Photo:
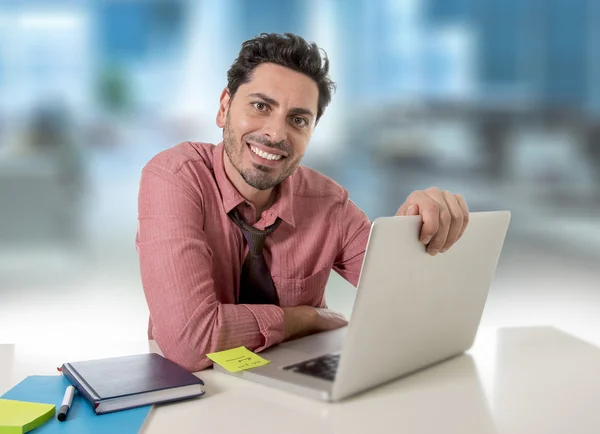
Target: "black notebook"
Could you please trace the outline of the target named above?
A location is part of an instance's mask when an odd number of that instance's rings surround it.
[[[96,414],[100,414],[142,406],[167,402],[202,396],[204,394],[203,381],[173,362],[155,353],[145,354],[69,363],[62,364],[62,373],[75,387],[80,394],[87,399],[92,406]]]

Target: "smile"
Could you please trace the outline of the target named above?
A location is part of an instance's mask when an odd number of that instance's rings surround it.
[[[265,152],[258,148],[251,145],[249,145],[251,151],[264,159],[268,160],[275,161],[282,159],[284,157],[281,155],[273,154]]]

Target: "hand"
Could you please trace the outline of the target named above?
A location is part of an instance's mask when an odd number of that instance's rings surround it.
[[[316,308],[309,306],[296,306],[298,307],[283,308],[284,314],[284,341],[297,338],[324,331],[336,329],[347,325],[348,321],[340,314],[334,311],[328,309]]]
[[[469,218],[469,211],[464,197],[459,194],[454,194],[449,191],[440,191],[436,186],[423,191],[415,191],[410,194],[405,202],[398,210],[397,215],[421,215],[423,223],[420,236],[420,240],[427,246],[427,252],[434,257],[438,252],[445,253],[463,234],[468,224]]]

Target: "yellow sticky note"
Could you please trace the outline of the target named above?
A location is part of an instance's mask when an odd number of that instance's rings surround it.
[[[243,346],[240,347],[215,353],[207,354],[207,357],[211,359],[211,360],[230,372],[237,372],[254,368],[268,364],[271,362],[263,358],[252,352]]]
[[[28,402],[12,400],[0,399],[0,434],[22,434],[32,430],[43,424],[53,417],[55,413],[55,405]]]

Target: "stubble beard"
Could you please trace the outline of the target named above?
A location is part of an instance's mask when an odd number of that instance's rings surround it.
[[[291,175],[292,175],[300,163],[302,156],[288,164],[288,167],[284,169],[280,176],[276,177],[272,176],[273,168],[263,165],[251,163],[252,167],[246,168],[243,167],[243,155],[246,144],[243,140],[241,144],[236,142],[235,135],[230,123],[229,112],[226,118],[226,122],[223,128],[223,134],[224,148],[227,155],[232,164],[247,184],[258,190],[268,190],[275,187]],[[288,152],[288,158],[293,158],[292,152]],[[263,141],[262,144],[269,146],[269,144]],[[274,149],[276,146],[271,145]]]

